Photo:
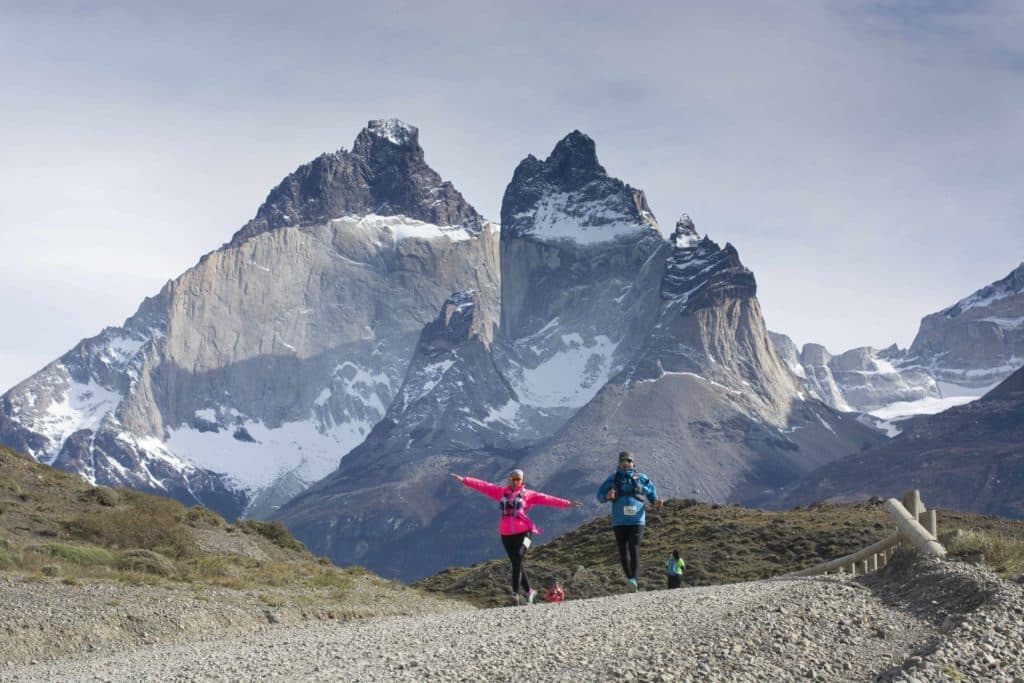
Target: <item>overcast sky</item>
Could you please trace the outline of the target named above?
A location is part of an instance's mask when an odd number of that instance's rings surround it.
[[[348,147],[369,118],[397,117],[418,127],[428,162],[487,217],[498,219],[502,194],[517,163],[528,153],[545,158],[559,138],[576,128],[592,136],[607,172],[644,191],[666,233],[683,212],[718,243],[732,242],[755,277],[768,328],[839,352],[857,346],[910,345],[922,317],[1009,273],[1024,257],[1024,2],[887,2],[555,2],[436,2],[2,2],[0,6],[0,327],[0,392],[109,325],[119,325],[151,294],[230,238],[285,175],[322,152]]]

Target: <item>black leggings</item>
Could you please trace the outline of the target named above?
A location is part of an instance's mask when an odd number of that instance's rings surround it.
[[[524,539],[532,536],[529,531],[513,535],[502,535],[501,539],[512,565],[511,582],[513,594],[519,593],[521,587],[524,592],[528,593],[531,589],[523,563],[527,548],[523,543]]]
[[[613,527],[618,548],[620,562],[625,573],[627,579],[637,579],[640,571],[639,547],[645,527],[641,525],[622,525]]]

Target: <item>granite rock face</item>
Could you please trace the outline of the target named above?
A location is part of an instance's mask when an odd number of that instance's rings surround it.
[[[859,347],[834,356],[824,346],[807,343],[797,355],[795,345],[787,336],[773,333],[770,339],[781,355],[785,357],[788,367],[810,395],[816,397],[837,410],[849,412],[867,412],[899,402],[912,402],[941,396],[938,386],[929,373],[921,368],[905,362],[905,353],[894,346],[881,350],[868,347]]]
[[[948,308],[923,318],[918,332],[908,352],[908,361],[923,366],[937,381],[973,388],[989,387],[1002,380],[1024,364],[1024,262],[1004,278],[977,291]]]
[[[478,308],[493,321],[498,316],[498,233],[424,163],[415,128],[396,121],[375,122],[359,134],[352,152],[327,155],[299,169],[274,190],[257,215],[226,245],[168,284],[121,327],[104,330],[7,393],[0,404],[0,440],[42,461],[80,473],[98,484],[131,486],[210,506],[231,518],[243,512],[261,517],[336,468],[338,461],[365,438],[386,412],[401,385],[421,332],[453,292],[474,289]]]
[[[608,175],[598,161],[593,140],[576,130],[561,140],[543,162],[530,155],[518,165],[506,190],[502,205],[501,270],[501,316],[498,362],[524,404],[568,416],[592,398],[602,386],[625,366],[656,314],[657,300],[650,292],[656,290],[668,250],[642,192]]]

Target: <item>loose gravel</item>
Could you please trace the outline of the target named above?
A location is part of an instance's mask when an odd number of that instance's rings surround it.
[[[485,610],[461,610],[407,617],[385,617],[345,622],[317,621],[209,634],[176,644],[145,645],[114,654],[103,653],[36,664],[0,667],[0,679],[15,681],[67,680],[74,681],[192,681],[285,679],[289,680],[444,681],[756,681],[775,680],[862,681],[1024,681],[1024,669],[1018,653],[1024,640],[1024,589],[1001,581],[982,568],[960,563],[905,557],[874,576],[858,578],[835,576],[777,580],[632,594],[563,603]]]

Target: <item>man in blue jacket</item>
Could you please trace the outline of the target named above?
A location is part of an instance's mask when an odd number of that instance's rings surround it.
[[[637,579],[640,571],[639,548],[645,526],[645,510],[647,502],[659,507],[663,504],[657,497],[654,485],[646,475],[637,471],[632,453],[624,451],[618,455],[618,467],[615,473],[607,478],[597,492],[598,502],[613,502],[612,522],[621,564],[626,575],[629,589],[633,593],[638,590]]]

